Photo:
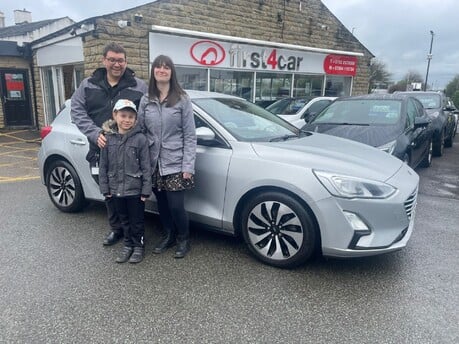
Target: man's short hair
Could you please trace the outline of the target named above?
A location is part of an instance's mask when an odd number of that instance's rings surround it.
[[[105,47],[103,52],[103,56],[106,57],[108,52],[111,51],[115,53],[123,53],[125,56],[126,58],[126,52],[124,48],[120,44],[113,42],[111,42]]]

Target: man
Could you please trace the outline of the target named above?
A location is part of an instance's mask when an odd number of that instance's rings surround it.
[[[126,51],[122,46],[116,43],[110,43],[104,48],[102,62],[104,66],[95,70],[91,77],[84,79],[79,87],[74,93],[71,99],[71,114],[72,120],[83,134],[88,138],[90,145],[87,157],[94,179],[98,182],[98,166],[100,149],[106,145],[106,139],[101,128],[103,123],[111,118],[113,106],[118,99],[128,99],[132,101],[138,106],[140,99],[148,90],[145,82],[135,76],[134,70],[127,68]],[[107,199],[106,202],[110,231],[102,244],[106,246],[112,245],[119,241],[123,236],[122,226],[115,210],[113,199]]]

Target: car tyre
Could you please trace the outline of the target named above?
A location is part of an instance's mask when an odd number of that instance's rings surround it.
[[[454,137],[452,132],[451,135],[447,138],[445,140],[444,146],[447,148],[449,148],[453,146],[453,139]]]
[[[311,257],[315,250],[318,232],[314,221],[303,205],[293,197],[280,192],[262,192],[249,200],[242,211],[241,222],[241,227],[244,239],[250,251],[256,258],[265,263],[274,266],[284,268],[292,268],[305,262]]]
[[[430,167],[432,162],[433,148],[433,146],[432,139],[429,144],[428,148],[424,155],[424,156],[420,164],[421,167],[426,168]]]
[[[67,162],[62,160],[58,160],[51,163],[51,164],[47,170],[46,179],[46,185],[49,196],[54,205],[60,210],[64,212],[79,212],[86,204],[85,198],[80,179],[72,165]]]
[[[442,129],[439,139],[435,141],[433,149],[433,155],[437,157],[439,157],[443,155],[444,145],[444,132]]]

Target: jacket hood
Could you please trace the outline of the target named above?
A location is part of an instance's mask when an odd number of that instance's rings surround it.
[[[102,129],[105,135],[112,135],[119,134],[118,129],[118,127],[114,119],[109,119],[102,124]],[[127,138],[132,136],[142,131],[137,121],[133,128],[126,133],[125,137]]]

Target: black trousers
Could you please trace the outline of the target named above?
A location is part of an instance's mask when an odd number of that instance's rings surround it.
[[[114,204],[113,198],[106,198],[105,203],[107,210],[107,214],[110,230],[119,235],[123,234],[123,229]],[[86,158],[88,160],[91,173],[92,177],[96,182],[99,186],[98,174],[93,174],[92,171],[93,167],[98,167],[99,154],[94,152],[94,149],[90,150]]]
[[[140,195],[136,196],[128,197],[112,197],[116,211],[120,220],[123,231],[124,239],[124,245],[130,247],[144,247],[144,232],[145,234],[144,219],[145,203],[140,199]]]
[[[175,235],[178,242],[184,241],[189,239],[189,222],[187,213],[184,206],[184,200],[185,192],[184,190],[178,191],[169,191],[153,189],[155,195],[157,200],[160,219],[164,231],[169,234]]]

